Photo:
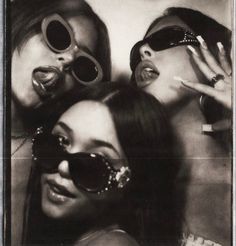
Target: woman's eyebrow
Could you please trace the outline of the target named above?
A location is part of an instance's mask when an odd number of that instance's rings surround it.
[[[78,47],[90,55],[94,56],[93,52],[87,47],[85,45],[79,44]]]
[[[62,122],[58,122],[56,125],[56,126],[60,126],[65,132],[69,133],[73,133],[72,129],[66,124]]]
[[[103,140],[95,139],[91,139],[91,143],[94,145],[98,145],[104,147],[106,147],[114,151],[118,156],[119,158],[120,156],[120,154],[112,144]]]

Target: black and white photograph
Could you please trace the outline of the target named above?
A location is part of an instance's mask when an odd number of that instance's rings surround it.
[[[6,246],[199,246],[233,246],[233,156],[234,70],[234,0],[6,0],[5,5],[3,102],[3,196],[2,243]]]

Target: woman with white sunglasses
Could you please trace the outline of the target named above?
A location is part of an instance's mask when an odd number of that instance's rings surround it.
[[[86,87],[110,79],[110,55],[108,35],[104,24],[87,3],[82,0],[51,0],[53,1],[41,0],[32,1],[24,0],[16,0],[11,3],[11,29],[12,33],[11,38],[12,42],[11,47],[12,51],[11,68],[11,99],[11,207],[11,245],[17,245],[21,238],[23,206],[24,202],[27,183],[31,165],[31,159],[30,140],[35,129],[39,125],[47,119],[48,115],[56,109],[56,104],[64,94],[75,90],[79,91]]]

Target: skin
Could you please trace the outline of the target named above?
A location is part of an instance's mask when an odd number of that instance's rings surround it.
[[[206,43],[203,41],[201,48],[201,53],[205,60],[200,59],[200,53],[196,52],[192,54],[193,59],[202,73],[204,73],[207,78],[211,81],[211,78],[215,76],[215,74],[219,74],[223,75],[223,78],[218,80],[213,86],[201,83],[196,83],[180,78],[179,79],[183,85],[198,92],[206,95],[213,98],[219,103],[223,105],[228,111],[232,111],[232,69],[229,62],[226,57],[226,53],[222,44],[221,43],[217,43],[219,51],[218,54],[219,64],[209,51]],[[214,131],[218,131],[227,130],[232,128],[231,118],[226,118],[218,121],[211,125],[211,126]]]
[[[230,245],[231,217],[230,213],[231,199],[231,162],[229,153],[225,145],[217,141],[210,135],[201,133],[201,126],[207,122],[199,106],[199,94],[191,88],[199,87],[199,83],[211,78],[209,71],[201,69],[202,63],[193,53],[188,50],[187,46],[181,46],[161,51],[156,52],[151,49],[147,43],[140,48],[140,55],[143,62],[152,62],[156,67],[160,73],[159,77],[150,81],[142,88],[153,95],[163,103],[170,110],[171,122],[173,126],[176,137],[176,149],[182,162],[183,166],[179,176],[178,187],[179,193],[183,198],[182,203],[178,206],[183,207],[184,201],[184,232],[189,232],[195,235],[226,245]],[[176,16],[163,18],[146,36],[167,26],[176,25],[192,30]],[[209,67],[215,66],[210,59],[209,54],[200,47],[200,50],[195,48],[196,53],[203,52]],[[222,101],[222,94],[229,95],[228,82],[228,76],[224,83],[228,83],[225,87],[224,91],[219,93],[221,97],[216,99]],[[173,76],[178,76],[183,79],[174,80]]]
[[[219,63],[213,56],[209,51],[207,45],[203,39],[200,50],[201,48],[201,53],[205,60],[200,58],[200,53],[196,52],[192,53],[192,56],[200,71],[207,77],[209,81],[217,74],[223,75],[223,78],[219,79],[213,86],[206,85],[201,83],[195,83],[181,79],[181,82],[186,86],[196,91],[212,97],[217,101],[223,105],[227,110],[232,110],[232,69],[229,62],[226,57],[226,53],[222,43],[218,42],[217,45],[219,50],[218,55]],[[198,38],[202,39],[199,35]]]
[[[42,66],[55,66],[61,71],[63,71],[64,67],[72,62],[76,53],[80,49],[85,51],[89,51],[93,54],[95,50],[97,39],[97,32],[91,20],[83,16],[77,16],[66,19],[74,33],[74,36],[78,46],[78,50],[70,50],[64,53],[55,53],[46,44],[41,33],[33,36],[25,43],[20,51],[16,50],[13,52],[12,61],[12,90],[13,96],[23,107],[30,108],[36,108],[43,104],[46,98],[41,98],[32,86],[32,73],[35,68]],[[59,96],[69,90],[73,89],[77,85],[76,82],[71,75],[67,72],[64,80],[52,96],[54,98]]]
[[[148,43],[140,47],[140,54],[142,62],[148,61],[154,64],[158,70],[159,74],[158,79],[150,80],[148,85],[142,89],[152,94],[163,103],[167,105],[172,105],[176,103],[193,95],[193,91],[186,89],[180,82],[173,79],[173,77],[180,74],[184,74],[185,78],[191,81],[197,81],[197,76],[192,66],[189,61],[190,57],[186,51],[186,46],[180,46],[156,52],[149,47]],[[168,17],[153,28],[147,35],[147,37],[153,33],[165,27],[172,25],[178,25],[187,29],[190,30],[183,22],[176,17]]]
[[[100,103],[92,101],[83,101],[74,105],[62,115],[52,132],[54,134],[63,137],[64,146],[69,153],[85,152],[94,153],[98,153],[112,160],[111,163],[115,169],[120,169],[124,164],[125,157],[121,146],[120,145],[111,115],[107,107]],[[122,190],[113,189],[99,195],[87,192],[81,189],[76,188],[71,179],[68,167],[68,162],[64,160],[59,164],[57,173],[50,174],[44,173],[41,178],[42,198],[42,209],[46,215],[54,219],[70,219],[92,218],[96,215],[100,214],[108,205],[121,199],[122,195]],[[53,182],[59,184],[65,188],[73,197],[66,196],[50,188],[49,184]],[[118,159],[122,159],[122,161],[113,161]]]
[[[12,152],[14,153],[11,164],[11,208],[11,246],[18,245],[22,237],[24,203],[26,194],[26,189],[32,163],[31,162],[31,135],[26,133],[30,132],[29,126],[25,126],[25,122],[27,122],[29,118],[23,118],[18,107],[19,105],[25,109],[29,110],[33,110],[41,106],[52,98],[56,98],[78,86],[78,84],[70,74],[66,71],[64,79],[54,92],[50,98],[42,98],[35,90],[32,84],[32,73],[34,69],[40,66],[55,66],[61,71],[69,64],[73,61],[75,55],[80,49],[93,55],[95,50],[97,41],[97,32],[94,25],[91,20],[83,16],[75,16],[68,18],[64,18],[68,23],[73,31],[78,48],[64,53],[55,53],[48,47],[43,39],[42,34],[40,33],[29,38],[23,45],[20,51],[14,50],[12,57],[12,78],[11,82],[12,90],[11,115],[12,119],[11,132],[12,136],[11,143]],[[28,140],[24,141],[27,137],[28,134]],[[14,152],[19,148],[19,149],[15,154]],[[25,161],[21,161],[23,157]],[[20,138],[17,136],[23,136]]]

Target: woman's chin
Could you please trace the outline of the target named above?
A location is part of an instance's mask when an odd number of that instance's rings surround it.
[[[42,197],[42,210],[44,213],[46,215],[51,218],[56,219],[62,219],[65,217],[67,217],[68,206],[70,202],[69,200],[72,199],[61,194],[59,194],[53,190],[52,190],[48,185],[43,188]]]

